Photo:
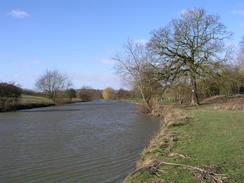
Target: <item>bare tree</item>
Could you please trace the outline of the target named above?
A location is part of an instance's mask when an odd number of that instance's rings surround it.
[[[117,62],[116,67],[117,71],[122,75],[124,79],[130,82],[132,82],[133,86],[139,90],[143,100],[148,110],[151,110],[150,101],[151,99],[158,89],[165,85],[165,83],[163,83],[163,79],[159,77],[157,68],[153,63],[153,59],[151,55],[144,44],[132,42],[133,41],[128,41],[127,45],[126,45],[123,53],[119,55],[114,58]]]
[[[238,52],[237,59],[238,65],[242,71],[243,69],[244,71],[244,37],[243,35],[241,42],[240,41],[240,46]]]
[[[165,68],[166,67],[171,74],[182,74],[188,76],[192,89],[192,96],[191,103],[195,105],[199,104],[199,99],[197,93],[197,80],[199,77],[203,77],[211,75],[219,71],[221,64],[225,59],[224,50],[224,40],[230,37],[231,33],[227,32],[226,28],[219,20],[219,16],[207,15],[204,9],[193,9],[181,14],[180,18],[172,20],[168,25],[152,33],[152,37],[148,45],[150,50],[157,58],[157,65],[161,65]]]
[[[68,89],[72,84],[68,77],[64,74],[63,74],[56,70],[52,71],[49,71],[49,70],[44,74],[37,80],[35,86],[36,84],[37,89],[47,94],[47,96],[55,101],[58,97],[58,94]]]

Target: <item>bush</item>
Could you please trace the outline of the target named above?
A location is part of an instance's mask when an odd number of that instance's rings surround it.
[[[122,89],[119,89],[116,93],[116,98],[119,99],[127,99],[131,97],[131,95],[130,91]]]
[[[8,110],[10,108],[15,106],[22,93],[22,89],[14,84],[12,83],[0,83],[0,110]]]
[[[101,90],[97,90],[89,87],[85,87],[81,88],[78,92],[78,96],[83,102],[87,102],[93,100],[97,100],[102,98]]]
[[[10,83],[0,83],[0,97],[12,97],[16,98],[20,97],[21,93],[22,93],[22,89],[14,84]]]
[[[114,90],[111,88],[105,88],[102,93],[103,99],[108,100],[110,100],[114,98]]]
[[[76,98],[76,90],[72,88],[67,90],[66,89],[66,94],[69,99],[72,100],[72,98]]]
[[[86,93],[80,92],[79,94],[79,98],[80,98],[82,102],[87,102],[92,100],[90,95]]]

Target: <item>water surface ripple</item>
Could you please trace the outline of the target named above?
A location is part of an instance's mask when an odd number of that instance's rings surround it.
[[[94,102],[71,104],[69,105],[10,112],[0,114],[0,183],[63,183],[117,183],[121,182],[126,176],[135,166],[135,162],[143,148],[148,142],[150,138],[156,131],[159,125],[158,121],[149,117],[136,112],[137,105],[124,102],[112,101],[109,102],[98,101]]]

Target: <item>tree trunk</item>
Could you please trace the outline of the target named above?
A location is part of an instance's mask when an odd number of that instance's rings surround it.
[[[142,98],[145,103],[146,106],[145,106],[150,113],[151,111],[150,102],[150,98],[149,100],[147,99],[146,98],[143,91],[142,86],[139,86],[139,88]]]
[[[199,105],[199,99],[197,93],[197,89],[196,78],[195,77],[191,77],[192,92],[191,103],[191,105]]]

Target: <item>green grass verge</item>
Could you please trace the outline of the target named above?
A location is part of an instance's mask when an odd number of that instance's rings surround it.
[[[125,101],[136,104],[143,104],[143,100],[140,98],[127,98],[129,99],[125,99]]]
[[[178,139],[171,152],[189,156],[190,158],[169,157],[164,155],[164,147],[160,146],[148,153],[144,153],[143,159],[147,159],[147,156],[153,157],[167,162],[184,164],[185,165],[191,165],[197,167],[208,166],[213,165],[218,167],[220,172],[230,178],[225,181],[227,182],[244,183],[244,112],[239,111],[229,111],[221,112],[206,110],[195,110],[191,111],[192,118],[190,123],[182,126],[170,127],[168,130],[173,134],[177,134]],[[160,180],[177,183],[193,183],[202,182],[192,172],[183,168],[167,165],[162,165],[156,175],[152,175],[147,171],[138,172],[132,176],[127,177],[125,181],[127,183],[144,183],[156,182]],[[211,182],[207,180],[204,182]]]
[[[21,105],[36,104],[54,104],[54,102],[52,100],[45,97],[38,96],[26,95],[21,95],[21,98],[20,98],[18,103]]]

